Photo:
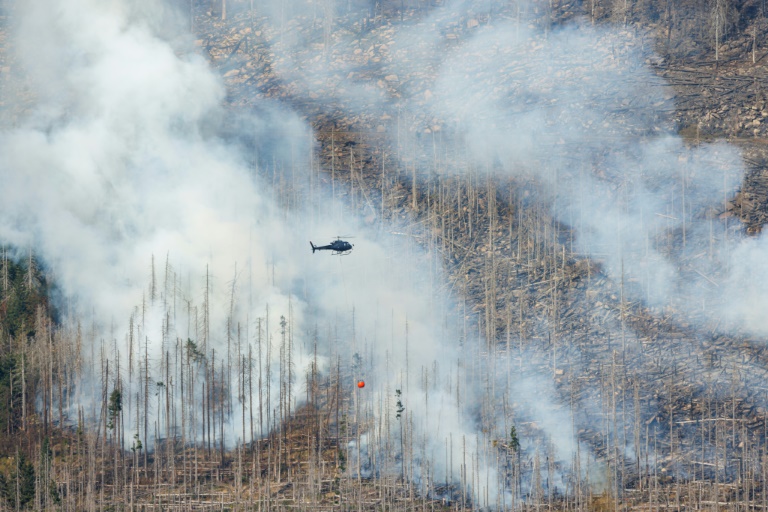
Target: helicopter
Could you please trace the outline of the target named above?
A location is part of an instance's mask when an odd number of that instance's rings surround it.
[[[337,239],[327,245],[323,246],[316,246],[310,241],[313,253],[319,250],[331,250],[336,255],[344,255],[349,254],[353,247],[353,245],[348,242],[337,237]]]

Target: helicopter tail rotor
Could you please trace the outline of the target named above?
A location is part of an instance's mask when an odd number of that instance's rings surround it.
[[[316,250],[316,246],[314,246],[314,245],[310,240],[310,244],[312,248],[312,249],[313,254]]]

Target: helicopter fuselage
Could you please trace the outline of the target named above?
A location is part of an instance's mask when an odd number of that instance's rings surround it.
[[[323,246],[316,246],[310,241],[313,253],[318,250],[330,250],[337,254],[342,254],[352,250],[353,246],[349,242],[342,240],[336,240],[331,243],[327,245]]]

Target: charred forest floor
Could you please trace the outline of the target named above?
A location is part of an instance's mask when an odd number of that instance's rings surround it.
[[[563,404],[598,403],[599,424],[577,417],[579,438],[608,466],[605,484],[574,499],[553,494],[531,497],[528,505],[553,509],[751,509],[767,505],[768,443],[768,353],[764,340],[753,339],[707,315],[646,306],[642,301],[626,299],[625,284],[606,277],[600,260],[587,258],[574,251],[574,232],[551,217],[549,198],[539,196],[537,182],[511,178],[501,184],[480,174],[454,174],[440,171],[463,162],[449,162],[448,155],[425,158],[423,148],[397,145],[397,130],[417,134],[421,146],[450,145],[452,134],[447,120],[426,118],[418,110],[403,111],[399,117],[347,104],[332,92],[347,80],[369,84],[394,105],[406,89],[415,97],[429,93],[433,70],[415,68],[411,76],[394,75],[387,67],[396,22],[418,23],[430,10],[398,10],[399,2],[385,2],[375,17],[351,13],[336,20],[333,34],[324,34],[322,21],[299,15],[281,28],[248,11],[246,2],[234,2],[224,22],[198,4],[193,23],[200,50],[226,79],[231,109],[250,109],[262,99],[277,99],[302,113],[314,128],[319,147],[318,178],[356,214],[383,229],[397,229],[443,259],[447,279],[446,292],[454,294],[487,342],[504,346],[516,363],[550,376]],[[345,471],[338,444],[339,422],[330,416],[331,402],[339,398],[330,381],[292,419],[256,446],[233,452],[191,450],[169,444],[150,455],[119,451],[86,456],[88,441],[77,431],[54,432],[41,422],[31,422],[24,434],[3,434],[5,448],[20,442],[31,453],[40,453],[43,438],[49,436],[53,461],[76,461],[77,474],[67,475],[67,493],[83,493],[88,472],[101,473],[99,488],[89,492],[103,504],[118,504],[127,491],[133,510],[211,510],[256,508],[303,509],[439,509],[447,505],[419,494],[420,490],[393,477],[378,484]],[[768,36],[768,26],[759,19],[721,45],[716,61],[713,49],[689,42],[663,21],[633,20],[621,29],[648,44],[648,66],[667,83],[670,121],[690,145],[722,138],[741,147],[748,171],[737,195],[726,199],[713,217],[742,232],[757,236],[768,218],[768,59],[752,42]],[[356,58],[354,75],[324,75],[322,83],[289,75],[270,47],[288,33],[301,33],[324,60]],[[555,25],[594,15],[595,23],[615,23],[606,12],[591,13],[584,2],[557,2],[546,23]],[[514,19],[516,13],[500,10],[492,20],[468,11],[443,38],[451,46],[496,19]],[[718,275],[697,275],[695,261],[689,261],[688,274],[703,287],[718,287]],[[323,37],[338,38],[346,47],[344,52],[323,54]],[[536,438],[542,435],[534,422],[520,427],[520,437]],[[616,428],[616,411],[631,411],[632,420]],[[7,449],[0,468],[12,473],[13,455]],[[685,243],[677,233],[668,242],[673,248]],[[627,453],[628,439],[645,450]],[[35,316],[27,310],[27,326]]]

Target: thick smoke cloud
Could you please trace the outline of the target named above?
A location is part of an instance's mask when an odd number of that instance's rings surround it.
[[[32,248],[52,274],[68,300],[62,309],[71,313],[71,322],[89,325],[89,352],[98,359],[89,361],[73,405],[98,418],[103,374],[98,358],[102,353],[114,359],[110,388],[123,386],[128,418],[138,417],[141,379],[163,382],[164,357],[191,338],[210,355],[214,349],[230,361],[236,357],[226,346],[240,321],[248,333],[248,322],[271,307],[273,336],[281,316],[302,323],[303,303],[293,299],[298,264],[290,255],[304,249],[304,240],[290,236],[291,226],[242,154],[218,136],[227,117],[222,109],[224,86],[202,58],[158,37],[150,22],[157,10],[148,13],[138,3],[50,2],[16,5],[19,22],[15,38],[18,64],[36,96],[30,112],[0,138],[0,151],[4,156],[0,169],[0,239],[21,248]],[[268,130],[274,136],[309,143],[306,127],[292,112],[272,106],[251,123],[254,137]],[[293,361],[304,368],[306,353],[298,352]],[[251,287],[242,286],[246,273]]]

